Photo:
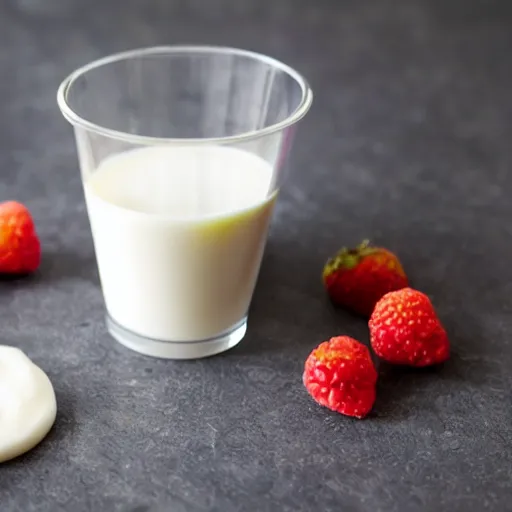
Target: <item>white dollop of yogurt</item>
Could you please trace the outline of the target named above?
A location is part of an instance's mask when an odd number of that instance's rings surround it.
[[[25,453],[40,443],[50,430],[54,423],[57,409],[54,389],[48,377],[43,370],[34,364],[20,349],[10,346],[0,345],[0,462],[4,462]]]

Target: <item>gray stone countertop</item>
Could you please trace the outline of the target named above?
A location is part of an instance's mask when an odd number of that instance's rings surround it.
[[[54,430],[36,450],[0,467],[0,512],[131,512],[334,511],[339,512],[512,511],[512,105],[512,2],[492,0],[237,0],[145,0],[2,0],[0,8],[0,198],[24,201],[34,213],[45,251],[41,269],[31,280],[0,282],[0,342],[19,346],[52,377],[60,408]],[[102,301],[71,131],[56,108],[55,91],[61,79],[76,67],[108,53],[140,46],[177,43],[203,43],[239,46],[271,54],[295,66],[309,78],[316,94],[315,105],[299,130],[290,177],[279,202],[251,312],[248,336],[239,346],[224,355],[195,362],[170,362],[136,355],[112,341],[105,331]],[[371,417],[361,422],[316,407],[301,385],[301,372],[306,355],[317,343],[342,332],[368,342],[366,323],[329,305],[318,277],[326,257],[343,244],[354,244],[367,236],[399,253],[414,285],[430,294],[451,337],[454,357],[441,369],[417,372],[381,367],[377,402]]]

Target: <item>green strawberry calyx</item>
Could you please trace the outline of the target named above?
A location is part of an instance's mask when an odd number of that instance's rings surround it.
[[[336,255],[328,260],[323,271],[323,278],[325,279],[330,275],[340,269],[347,270],[355,268],[363,259],[372,254],[379,252],[379,248],[371,246],[369,240],[365,240],[355,248],[349,248],[345,247],[339,250]]]

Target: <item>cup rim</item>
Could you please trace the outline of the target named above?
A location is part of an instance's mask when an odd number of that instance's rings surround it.
[[[258,52],[226,46],[198,45],[175,45],[171,46],[156,46],[139,48],[112,54],[93,61],[75,70],[64,79],[57,90],[57,103],[64,117],[73,125],[106,137],[134,144],[143,145],[172,144],[229,144],[238,143],[263,137],[283,130],[293,125],[303,118],[310,108],[313,98],[313,93],[307,80],[296,70],[279,60]],[[258,130],[254,130],[224,137],[200,138],[176,138],[156,137],[132,134],[99,125],[80,116],[71,107],[68,101],[68,92],[78,78],[92,70],[116,62],[142,56],[172,54],[182,53],[227,54],[247,57],[268,65],[286,73],[298,83],[301,89],[302,97],[298,106],[291,114],[281,121]]]

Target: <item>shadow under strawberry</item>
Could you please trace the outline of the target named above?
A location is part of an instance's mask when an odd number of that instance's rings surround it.
[[[32,281],[37,279],[37,272],[33,273],[17,274],[0,273],[0,287],[2,283],[13,283],[17,284],[26,281]]]
[[[440,380],[448,380],[449,368],[453,363],[453,359],[439,366],[423,368],[415,368],[396,366],[383,362],[377,364],[379,376],[377,384],[377,399],[370,417],[374,419],[396,419],[400,416],[407,415],[408,408],[415,408],[423,399],[425,392],[432,396],[430,392],[439,387]]]
[[[63,280],[75,278],[80,278],[94,283],[99,285],[99,279],[95,259],[93,254],[81,254],[66,249],[46,250],[43,249],[41,263],[39,267],[35,272],[23,274],[10,274],[0,273],[0,288],[5,290],[36,286],[43,284],[47,285],[56,280]]]
[[[382,362],[378,363],[379,378],[377,384],[377,399],[369,418],[377,421],[392,422],[420,415],[423,410],[436,410],[436,401],[448,398],[451,401],[457,401],[457,395],[462,394],[469,395],[476,390],[484,392],[489,383],[490,376],[496,371],[493,365],[483,359],[479,360],[471,358],[468,366],[467,356],[452,352],[450,359],[443,364],[424,368],[416,368],[395,366]]]

